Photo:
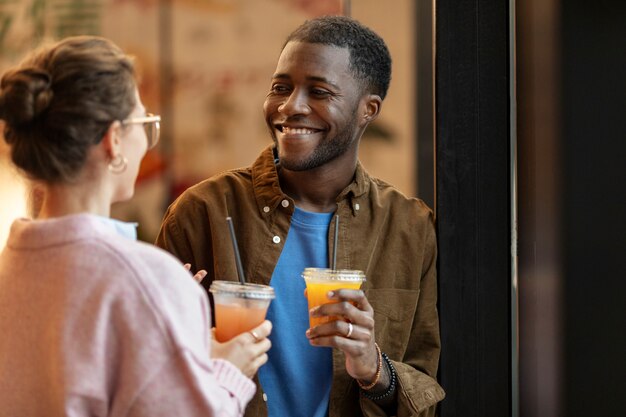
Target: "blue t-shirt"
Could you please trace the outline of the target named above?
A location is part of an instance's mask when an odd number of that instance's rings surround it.
[[[259,380],[267,398],[268,412],[270,417],[288,416],[295,417],[327,417],[332,377],[332,348],[311,346],[304,333],[309,327],[308,302],[304,295],[305,283],[301,275],[305,267],[328,268],[328,251],[327,242],[329,225],[334,213],[317,213],[307,212],[296,208],[292,218],[290,229],[285,244],[271,278],[270,285],[274,288],[276,297],[270,305],[267,317],[274,324],[270,339],[273,345],[268,353],[269,361],[259,370]]]

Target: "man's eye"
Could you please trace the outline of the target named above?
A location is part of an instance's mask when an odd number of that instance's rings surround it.
[[[288,86],[276,84],[278,85],[273,85],[271,88],[271,92],[274,93],[283,93],[287,91],[288,91],[288,88],[286,87]]]
[[[322,89],[312,89],[311,92],[314,96],[326,96],[330,94],[330,92],[326,90]]]

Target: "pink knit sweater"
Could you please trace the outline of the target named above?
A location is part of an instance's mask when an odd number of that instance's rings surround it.
[[[254,384],[229,362],[210,359],[210,320],[208,299],[201,288],[172,256],[152,246],[121,237],[94,216],[81,214],[48,220],[18,220],[14,222],[5,248],[0,256],[0,416],[236,416],[242,414],[255,389]]]

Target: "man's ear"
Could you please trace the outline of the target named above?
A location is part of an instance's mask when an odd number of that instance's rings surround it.
[[[106,154],[108,158],[113,159],[121,153],[121,123],[118,121],[113,121],[109,126],[102,138],[101,143]]]
[[[380,96],[375,94],[368,94],[364,99],[363,111],[362,116],[363,121],[368,124],[376,119],[380,112],[382,105],[382,100]]]

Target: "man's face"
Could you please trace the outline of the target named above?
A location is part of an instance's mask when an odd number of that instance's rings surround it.
[[[299,42],[289,42],[280,55],[269,93],[264,104],[265,117],[273,139],[277,145],[281,166],[289,170],[300,171],[316,168],[335,160],[350,150],[356,152],[361,129],[364,125],[358,115],[361,108],[362,89],[359,83],[349,71],[349,49],[325,45]]]

